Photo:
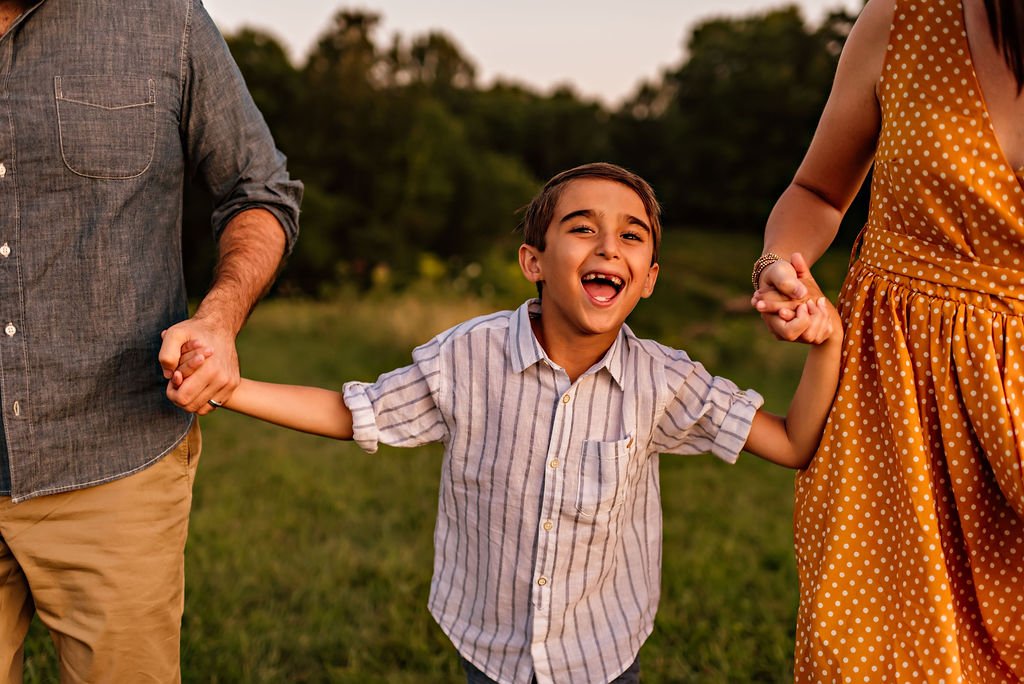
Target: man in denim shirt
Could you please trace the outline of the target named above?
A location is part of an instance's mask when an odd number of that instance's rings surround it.
[[[193,420],[230,396],[239,379],[233,340],[253,305],[268,286],[296,236],[301,184],[292,181],[216,27],[197,0],[0,0],[0,425],[0,681],[21,681],[23,642],[34,610],[53,634],[64,681],[179,682],[179,635],[183,602],[183,551],[200,439]],[[212,222],[220,254],[213,286],[189,320],[181,264],[181,200],[184,182],[196,175],[216,199]],[[183,343],[197,336],[216,350],[210,362],[178,388],[167,385]]]

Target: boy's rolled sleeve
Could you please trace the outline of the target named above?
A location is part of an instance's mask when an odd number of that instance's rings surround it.
[[[750,389],[742,391],[737,391],[732,394],[732,403],[717,429],[717,433],[710,450],[713,455],[729,463],[735,463],[747,440],[756,411],[762,406],[764,401],[761,395]]]
[[[353,438],[367,453],[375,453],[379,443],[402,447],[412,447],[445,439],[448,433],[447,424],[436,402],[440,372],[438,344],[435,339],[413,351],[413,364],[381,375],[375,383],[349,382],[343,386],[343,398],[353,417]]]
[[[379,441],[379,433],[377,426],[372,404],[367,394],[367,389],[370,385],[364,382],[348,382],[343,385],[343,395],[345,403],[352,415],[353,429],[353,440],[367,453],[376,453]]]
[[[671,368],[670,377],[678,373],[678,383],[674,386],[672,399],[668,402],[655,434],[655,444],[662,453],[691,454],[710,453],[729,463],[734,463],[745,445],[755,413],[764,404],[761,395],[752,390],[740,390],[732,380],[708,373],[703,366],[685,359],[681,367]]]

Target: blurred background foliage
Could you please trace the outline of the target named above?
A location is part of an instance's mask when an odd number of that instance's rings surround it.
[[[759,235],[772,205],[797,169],[829,91],[839,54],[855,16],[835,10],[817,26],[808,25],[795,5],[752,16],[707,20],[685,37],[680,63],[638,83],[632,96],[614,108],[578,95],[570,84],[543,94],[517,83],[478,84],[474,62],[443,31],[381,39],[379,14],[345,8],[336,13],[303,64],[292,64],[284,47],[266,32],[245,28],[226,39],[293,175],[305,182],[301,238],[276,287],[277,292],[317,297],[331,294],[340,286],[397,288],[427,278],[455,279],[483,293],[502,285],[503,271],[480,267],[497,254],[506,261],[515,253],[517,213],[545,180],[558,171],[589,161],[611,161],[635,170],[651,182],[665,207],[665,224]],[[186,276],[193,296],[205,291],[215,253],[209,234],[209,199],[192,187],[186,197]],[[841,239],[854,234],[864,218],[863,200],[851,210]]]

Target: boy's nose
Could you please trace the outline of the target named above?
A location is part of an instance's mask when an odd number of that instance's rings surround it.
[[[617,258],[619,254],[617,238],[614,234],[605,234],[599,242],[596,252],[599,256],[603,256],[607,258]]]

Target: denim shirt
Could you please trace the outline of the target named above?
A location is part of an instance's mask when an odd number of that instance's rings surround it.
[[[0,412],[6,449],[0,449],[0,491],[18,500],[97,484],[131,474],[157,461],[182,440],[193,419],[168,401],[158,357],[161,330],[188,317],[181,252],[182,193],[187,176],[196,176],[214,197],[213,232],[217,237],[233,215],[247,208],[266,208],[280,220],[290,249],[296,236],[301,184],[288,178],[284,156],[278,151],[219,32],[198,0],[41,0],[0,37]]]

